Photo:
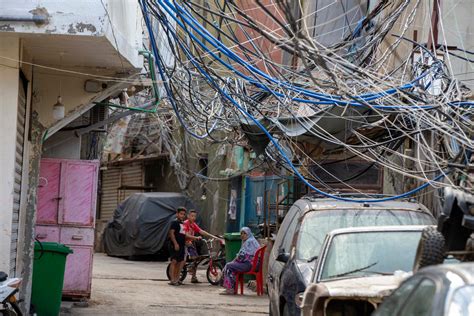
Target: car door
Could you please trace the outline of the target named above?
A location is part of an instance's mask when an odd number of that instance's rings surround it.
[[[440,302],[435,298],[437,293],[437,286],[438,282],[435,280],[423,275],[415,275],[406,281],[387,298],[386,298],[373,315],[378,316],[400,315],[407,316],[428,316],[432,315],[432,311],[436,310],[435,305]]]
[[[297,220],[300,216],[300,209],[296,206],[292,206],[282,223],[276,238],[270,255],[268,275],[267,280],[267,284],[270,300],[271,308],[274,312],[278,311],[279,292],[280,282],[280,276],[285,264],[285,263],[276,260],[278,256],[281,252],[285,252],[289,253],[290,249],[282,249],[283,244],[288,244],[288,238],[292,239],[295,231],[294,227],[297,223]]]
[[[434,300],[436,293],[436,282],[428,278],[423,278],[418,284],[416,288],[410,295],[403,305],[399,313],[400,315],[409,316],[428,316],[432,315]]]

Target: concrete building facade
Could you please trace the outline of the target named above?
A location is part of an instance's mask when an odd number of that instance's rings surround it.
[[[142,16],[137,2],[122,0],[90,0],[73,2],[60,0],[23,1],[0,0],[0,97],[2,145],[0,149],[0,202],[2,206],[0,213],[0,270],[24,279],[23,286],[20,292],[25,302],[29,302],[31,285],[33,255],[36,200],[40,160],[43,154],[43,144],[56,133],[94,107],[95,103],[117,94],[132,84],[142,68],[143,60],[138,52],[142,47]],[[54,155],[64,156],[72,152],[80,152],[80,141],[70,141],[62,139],[64,145],[51,146]],[[61,96],[65,114],[63,118],[53,116],[53,105],[59,101],[57,96]],[[86,82],[91,83],[94,89],[86,86]],[[30,303],[25,303],[25,310]]]

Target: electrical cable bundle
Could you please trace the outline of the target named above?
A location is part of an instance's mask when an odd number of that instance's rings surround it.
[[[140,0],[142,10],[156,66],[167,97],[166,102],[171,105],[180,124],[193,138],[236,143],[244,137],[266,141],[263,153],[267,160],[293,174],[313,190],[325,196],[348,201],[352,199],[330,194],[331,186],[312,174],[302,174],[301,166],[315,166],[324,171],[324,165],[305,151],[304,142],[314,143],[324,149],[322,154],[329,157],[337,153],[363,160],[420,182],[419,186],[397,196],[378,199],[366,198],[365,203],[392,200],[414,194],[429,186],[440,187],[445,185],[456,186],[456,180],[445,176],[453,170],[452,165],[468,164],[473,147],[473,102],[466,101],[469,89],[453,75],[451,65],[438,58],[435,52],[405,36],[418,11],[421,1],[398,0],[394,1],[380,0],[373,7],[364,2],[340,9],[341,14],[318,23],[317,16],[338,12],[334,7],[345,2],[316,1],[316,7],[309,10],[298,1],[282,0],[216,0],[212,1]],[[410,47],[408,57],[390,65],[388,61],[401,46]],[[348,182],[361,174],[333,180],[355,190]],[[402,150],[404,142],[414,144],[414,155],[408,155]],[[319,30],[332,23],[341,27],[322,34]],[[392,36],[394,25],[401,25],[400,34]],[[383,45],[388,38],[393,41],[391,45]],[[463,167],[455,171],[465,175]],[[328,4],[318,8],[319,2]],[[235,137],[220,137],[231,134]]]

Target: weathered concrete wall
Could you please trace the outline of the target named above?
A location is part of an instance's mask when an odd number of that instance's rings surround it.
[[[74,159],[81,159],[81,137],[77,137],[74,133],[74,131],[60,131],[48,139],[46,141],[43,146],[43,158],[51,158]]]
[[[72,76],[59,72],[35,68],[34,77],[34,90],[33,109],[38,112],[40,122],[45,126],[51,126],[55,121],[53,117],[53,106],[57,101],[57,97],[61,95],[63,104],[65,105],[65,111],[66,115],[75,110],[79,106],[89,104],[97,94],[85,92],[84,89],[84,83],[86,78],[79,76]]]
[[[28,191],[30,184],[29,172],[30,168],[30,143],[31,137],[29,128],[26,128],[24,137],[23,160],[23,171],[21,185],[20,206],[18,239],[17,248],[17,273],[22,276],[24,272],[24,262],[23,254],[25,249],[29,247],[30,239],[29,236],[26,243],[25,241],[25,235],[27,230],[26,223],[28,221],[27,217]],[[33,69],[31,65],[26,63],[21,63],[21,71],[25,78],[28,84],[26,94],[26,113],[31,113],[32,83],[32,77]],[[31,55],[21,47],[21,60],[31,62],[32,60]],[[25,126],[29,127],[31,122],[31,115],[26,115],[25,120]]]
[[[127,0],[123,1],[111,0],[107,0],[106,6],[111,23],[106,24],[105,29],[106,36],[112,45],[137,68],[141,68],[143,64],[143,59],[137,54],[137,50],[142,49],[142,34],[143,30],[142,25],[142,15],[141,10],[137,1],[131,1]]]
[[[201,217],[203,226],[206,230],[215,234],[221,234],[225,232],[226,224],[226,216],[228,207],[229,185],[229,181],[215,181],[211,179],[222,178],[224,177],[219,173],[229,167],[229,162],[228,155],[231,155],[228,149],[229,146],[221,143],[210,143],[207,141],[199,141],[195,140],[187,147],[187,168],[192,178],[188,186],[187,191],[194,201]],[[199,172],[201,168],[199,165],[199,159],[201,154],[207,154],[208,164],[208,177],[212,180],[205,180],[194,175]],[[192,137],[187,134],[186,137]]]
[[[2,134],[2,139],[0,149],[0,220],[0,271],[4,271],[8,273],[10,269],[10,254],[11,242],[12,220],[14,180],[15,161],[16,131],[18,100],[19,78],[19,66],[17,62],[4,61],[0,67],[0,123]],[[18,60],[20,52],[20,43],[18,39],[14,38],[0,38],[0,56],[6,56]]]
[[[471,21],[474,14],[474,6],[472,0],[442,0],[441,5],[441,17],[438,26],[438,44],[452,46],[467,50],[474,51],[474,26]],[[398,39],[390,34],[396,34],[414,40],[423,45],[428,43],[431,30],[431,19],[434,0],[428,0],[420,2],[415,12],[415,5],[418,1],[412,1],[405,14],[401,16],[393,29],[385,39],[379,52],[380,58],[390,46],[395,43]],[[454,76],[473,91],[474,87],[472,63],[446,54],[443,59],[450,74]],[[386,169],[384,173],[384,194],[399,194],[415,188],[423,183]],[[410,57],[413,47],[412,43],[401,40],[397,48],[384,61],[383,66],[387,66],[386,71],[391,70]],[[440,212],[442,205],[438,190],[430,186],[413,197],[428,207],[436,217]],[[413,163],[406,158],[406,162],[400,161],[394,162],[414,171],[420,171],[419,163]],[[411,25],[407,28],[404,22],[411,13],[417,13]],[[415,158],[418,152],[415,144],[411,150],[404,153]],[[431,161],[433,157],[428,157],[422,155],[416,159]],[[452,51],[457,55],[470,58],[465,53],[458,51]],[[440,145],[431,140],[433,149]],[[428,141],[432,138],[426,134]],[[433,168],[424,166],[425,170]],[[461,81],[466,79],[471,79],[471,81]],[[406,143],[402,148],[406,149]]]
[[[472,51],[474,48],[474,26],[471,22],[474,11],[474,6],[471,0],[441,0],[441,17],[438,29],[439,31],[438,44],[453,46],[463,49]],[[431,18],[433,7],[433,0],[425,0],[421,1],[416,11],[415,10],[415,5],[418,1],[412,1],[405,14],[402,14],[394,28],[384,40],[379,55],[381,56],[385,49],[398,40],[393,34],[402,35],[407,38],[413,39],[422,44],[426,44],[430,36],[431,22]],[[451,73],[459,79],[465,79],[472,78],[472,64],[467,61],[446,54],[444,61],[445,61]],[[411,43],[402,40],[394,53],[388,55],[384,66],[390,66],[395,67],[402,61],[409,57],[413,46]],[[407,16],[415,11],[416,15],[411,24],[405,31]],[[474,81],[466,81],[463,83],[474,90]],[[470,56],[456,50],[455,54],[465,57]],[[387,72],[392,68],[387,67]],[[417,34],[415,38],[415,30]]]
[[[28,162],[29,168],[24,171],[28,173],[29,183],[28,190],[25,192],[27,196],[27,202],[24,213],[25,215],[24,227],[21,239],[23,240],[22,251],[18,255],[19,261],[21,261],[21,276],[23,280],[22,286],[20,290],[21,299],[23,299],[22,307],[25,311],[29,311],[29,304],[31,297],[32,276],[33,272],[34,248],[36,216],[37,190],[39,175],[40,164],[42,148],[42,141],[46,128],[39,123],[37,113],[33,111],[32,118],[30,141],[28,145],[29,158]]]
[[[107,1],[95,0],[68,1],[60,0],[40,0],[34,1],[0,0],[1,13],[0,32],[9,32],[31,34],[69,35],[82,36],[105,37],[112,46],[116,48],[125,59],[136,68],[142,68],[142,59],[137,55],[137,50],[141,48],[141,39],[142,29],[140,21],[141,13],[139,9],[138,1],[120,0],[111,0]],[[25,21],[13,21],[13,18],[24,18]],[[36,21],[26,21],[35,17]]]

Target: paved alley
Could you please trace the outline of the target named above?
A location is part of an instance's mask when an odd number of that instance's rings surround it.
[[[268,307],[268,296],[257,297],[256,293],[244,288],[244,296],[229,296],[217,295],[221,291],[220,287],[212,286],[207,282],[204,269],[199,272],[199,279],[204,283],[198,284],[189,284],[189,275],[182,287],[172,287],[167,284],[166,271],[167,262],[151,262],[129,261],[100,254],[95,254],[94,259],[92,290],[92,296],[88,307],[73,307],[70,312],[71,315],[166,315],[167,313],[179,315],[267,315]]]

